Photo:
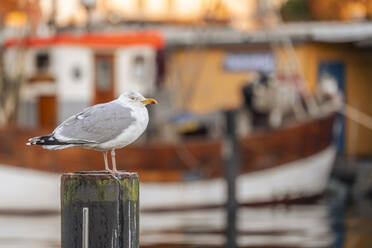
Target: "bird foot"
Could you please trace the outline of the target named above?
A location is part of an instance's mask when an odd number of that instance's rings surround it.
[[[119,171],[115,169],[111,170],[112,169],[107,169],[105,170],[111,174],[119,174]]]

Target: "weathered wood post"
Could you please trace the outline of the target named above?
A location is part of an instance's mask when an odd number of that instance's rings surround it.
[[[61,179],[62,235],[61,239],[63,248],[139,248],[139,176],[135,173],[121,172],[117,174],[110,174],[105,171],[90,171],[86,172],[65,173]]]

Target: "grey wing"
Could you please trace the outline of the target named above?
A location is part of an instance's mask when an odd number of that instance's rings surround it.
[[[105,104],[101,104],[86,108],[85,110],[69,118],[54,130],[54,136],[60,141],[72,143],[102,143],[114,138],[120,134],[137,120],[131,115],[131,109],[123,106],[114,101]]]

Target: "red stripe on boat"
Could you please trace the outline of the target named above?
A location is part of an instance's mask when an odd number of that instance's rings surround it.
[[[4,42],[4,46],[7,47],[15,46],[19,45],[23,45],[31,47],[40,47],[62,45],[69,45],[89,47],[100,48],[111,48],[134,45],[147,45],[159,49],[163,48],[165,44],[165,41],[161,33],[157,31],[138,31],[136,32],[112,33],[96,33],[74,34],[59,34],[54,36],[48,37],[32,37],[24,39],[10,39]]]

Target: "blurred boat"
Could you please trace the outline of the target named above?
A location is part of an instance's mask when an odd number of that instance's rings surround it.
[[[334,114],[329,114],[319,117],[290,123],[277,128],[259,130],[239,139],[241,168],[237,184],[237,200],[243,205],[259,205],[277,203],[296,202],[313,199],[323,193],[333,164],[336,152],[333,146],[333,125],[335,118]],[[154,143],[135,145],[117,151],[117,163],[119,168],[140,173],[141,182],[141,206],[143,210],[174,210],[221,207],[226,202],[226,187],[224,179],[224,165],[222,157],[222,140],[204,139],[202,140],[192,140],[178,144]],[[46,151],[39,147],[26,149],[25,142],[31,137],[50,132],[43,129],[31,130],[7,128],[0,130],[0,163],[22,168],[42,171],[46,174],[38,175],[37,185],[31,178],[36,172],[18,179],[19,170],[14,170],[13,179],[8,181],[9,190],[1,190],[0,198],[8,201],[0,203],[0,209],[19,209],[26,208],[43,209],[58,208],[59,191],[55,173],[69,172],[79,170],[101,170],[103,166],[102,153],[81,149],[69,149],[57,151]],[[39,195],[41,200],[48,196],[51,202],[37,201]],[[55,181],[56,187],[49,187],[51,178]],[[43,179],[49,183],[43,184]],[[18,186],[12,187],[15,182]]]
[[[156,88],[161,93],[161,87],[156,87],[155,71],[160,70],[164,61],[157,63],[158,49],[163,49],[167,39],[160,32],[138,31],[138,32],[72,35],[62,34],[47,38],[35,37],[27,40],[27,60],[34,61],[28,82],[20,93],[19,128],[6,127],[0,130],[0,164],[11,165],[0,169],[0,174],[10,190],[0,190],[0,205],[0,209],[59,209],[58,173],[80,170],[102,170],[104,165],[101,153],[82,149],[70,149],[55,151],[47,151],[39,147],[26,148],[25,143],[29,138],[49,133],[56,123],[89,104],[109,101],[126,89],[136,89],[143,93],[153,95]],[[224,70],[233,75],[238,70],[266,72],[255,82],[247,82],[245,106],[253,115],[259,113],[260,118],[251,118],[254,127],[251,132],[239,137],[240,173],[237,182],[237,199],[243,205],[257,205],[292,202],[314,199],[323,193],[336,153],[333,143],[333,124],[335,119],[333,101],[337,95],[337,87],[323,87],[334,83],[320,84],[316,92],[306,92],[305,84],[297,72],[282,76],[279,72],[271,77],[269,72],[274,72],[274,57],[269,54],[240,54],[228,49],[222,70],[220,64],[210,67],[209,81],[213,81],[215,71]],[[199,139],[184,138],[180,142],[171,143],[154,139],[147,143],[138,143],[117,151],[117,168],[139,172],[141,180],[141,206],[143,210],[171,210],[222,207],[226,201],[226,184],[224,179],[223,142],[221,138],[204,137]],[[170,93],[167,98],[187,99],[196,93],[194,87],[180,87],[187,81],[178,76],[176,85],[168,86]],[[196,64],[193,56],[169,68],[167,77],[173,74],[179,74],[179,68],[203,67],[201,63]],[[237,87],[229,93],[219,95],[215,100],[216,109],[221,109],[221,98],[238,97]],[[17,48],[18,40],[10,40],[5,44],[10,52]],[[164,60],[177,63],[175,48],[171,47],[174,57],[168,55]],[[318,104],[313,112],[313,104],[307,102],[310,95]],[[256,123],[264,114],[268,119],[264,125]],[[224,85],[234,78],[224,77],[219,84]],[[178,113],[189,108],[182,104],[176,108]],[[165,104],[158,113],[169,111],[170,106]],[[257,60],[264,61],[260,68],[255,67]],[[103,46],[112,49],[107,53],[101,52]],[[35,171],[21,172],[18,168],[31,169]],[[331,103],[331,109],[324,109],[327,102]],[[172,119],[165,115],[163,124]],[[197,70],[191,73],[197,75],[202,73]],[[113,68],[121,68],[117,74]],[[197,51],[190,49],[191,56]],[[243,61],[247,67],[241,68]],[[288,62],[298,61],[294,58]]]

